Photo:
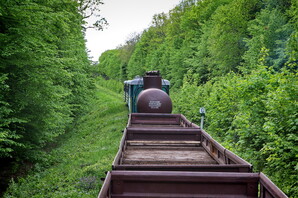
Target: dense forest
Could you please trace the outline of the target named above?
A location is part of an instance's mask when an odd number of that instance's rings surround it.
[[[103,173],[111,164],[110,160],[115,154],[120,136],[117,132],[125,125],[126,111],[119,95],[110,90],[115,89],[119,92],[120,85],[116,83],[143,74],[148,70],[160,70],[162,75],[171,82],[171,95],[174,105],[175,113],[183,113],[194,122],[199,123],[200,119],[199,108],[203,106],[207,109],[206,120],[206,130],[223,145],[254,165],[254,170],[265,172],[289,197],[298,197],[298,137],[297,133],[298,115],[298,80],[297,76],[298,56],[298,0],[181,0],[181,3],[167,13],[156,14],[153,18],[151,26],[139,34],[134,34],[123,44],[115,49],[106,51],[100,56],[98,65],[94,66],[89,59],[85,44],[84,35],[87,28],[101,29],[105,22],[99,15],[101,0],[49,0],[45,1],[29,0],[0,0],[0,181],[1,192],[4,176],[16,177],[31,169],[33,173],[26,178],[12,181],[5,197],[92,197],[96,195],[100,184],[98,170]],[[99,18],[94,24],[86,24],[86,19],[92,15]],[[94,78],[98,73],[111,81]],[[111,118],[111,123],[105,122],[104,116]],[[100,128],[104,133],[96,133]],[[83,140],[90,142],[87,146]]]
[[[139,34],[135,34],[122,45],[115,49],[104,52],[99,58],[98,71],[107,78],[121,81],[126,79],[130,79],[137,75],[142,75],[147,70],[160,70],[163,77],[171,81],[171,96],[174,101],[175,112],[183,113],[194,122],[199,123],[200,117],[199,108],[204,106],[207,110],[206,130],[225,146],[253,164],[255,171],[263,171],[285,192],[292,197],[298,197],[298,137],[297,132],[298,116],[298,105],[297,101],[298,89],[297,67],[298,63],[298,0],[290,0],[185,0],[167,13],[162,13],[154,15],[151,26]]]
[[[1,174],[5,172],[5,168],[10,168],[13,174],[20,169],[43,159],[43,148],[50,143],[58,136],[68,131],[72,126],[76,119],[84,114],[88,100],[94,87],[90,71],[90,63],[85,45],[84,32],[89,27],[100,28],[104,19],[100,19],[94,24],[86,24],[85,19],[97,12],[101,3],[99,0],[83,0],[79,1],[65,0],[38,1],[34,0],[0,0],[0,128],[0,148]]]

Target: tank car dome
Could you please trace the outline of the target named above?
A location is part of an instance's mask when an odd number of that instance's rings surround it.
[[[152,88],[144,90],[139,94],[137,101],[137,109],[139,113],[171,113],[172,111],[172,102],[170,98],[167,93],[166,93],[160,89],[155,88]]]

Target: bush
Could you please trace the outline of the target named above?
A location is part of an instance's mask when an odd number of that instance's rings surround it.
[[[196,76],[189,73],[186,75],[182,89],[172,94],[175,106],[175,111],[183,113],[194,122],[199,122],[200,117],[199,112],[199,108],[204,106],[207,112],[206,117],[206,125],[207,131],[224,145],[254,165],[256,171],[263,171],[285,192],[289,195],[294,197],[298,195],[297,183],[298,179],[297,170],[298,165],[297,128],[298,120],[297,116],[298,108],[297,98],[298,92],[298,80],[297,75],[284,68],[280,72],[276,72],[270,67],[261,66],[249,75],[243,76],[234,74],[230,74],[224,77],[214,79],[203,85],[196,86]]]

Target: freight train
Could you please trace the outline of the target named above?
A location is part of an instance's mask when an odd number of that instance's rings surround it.
[[[125,129],[120,143],[119,150],[112,165],[112,171],[108,171],[100,192],[97,198],[148,197],[152,198],[163,197],[181,197],[188,198],[192,197],[227,198],[286,198],[287,196],[273,183],[262,173],[253,173],[251,164],[246,161],[225,148],[216,141],[205,131],[197,125],[191,122],[184,116],[180,114],[172,114],[172,102],[169,96],[169,82],[161,78],[160,74],[156,71],[146,73],[144,77],[129,81],[125,81],[125,99],[128,104],[130,111],[128,123]]]

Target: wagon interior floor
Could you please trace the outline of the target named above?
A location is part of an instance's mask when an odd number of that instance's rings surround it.
[[[178,124],[132,124],[128,127],[135,128],[183,128],[183,126]]]
[[[127,141],[127,146],[122,159],[122,164],[129,165],[155,165],[188,165],[211,164],[218,164],[204,149],[201,145],[199,141]]]

